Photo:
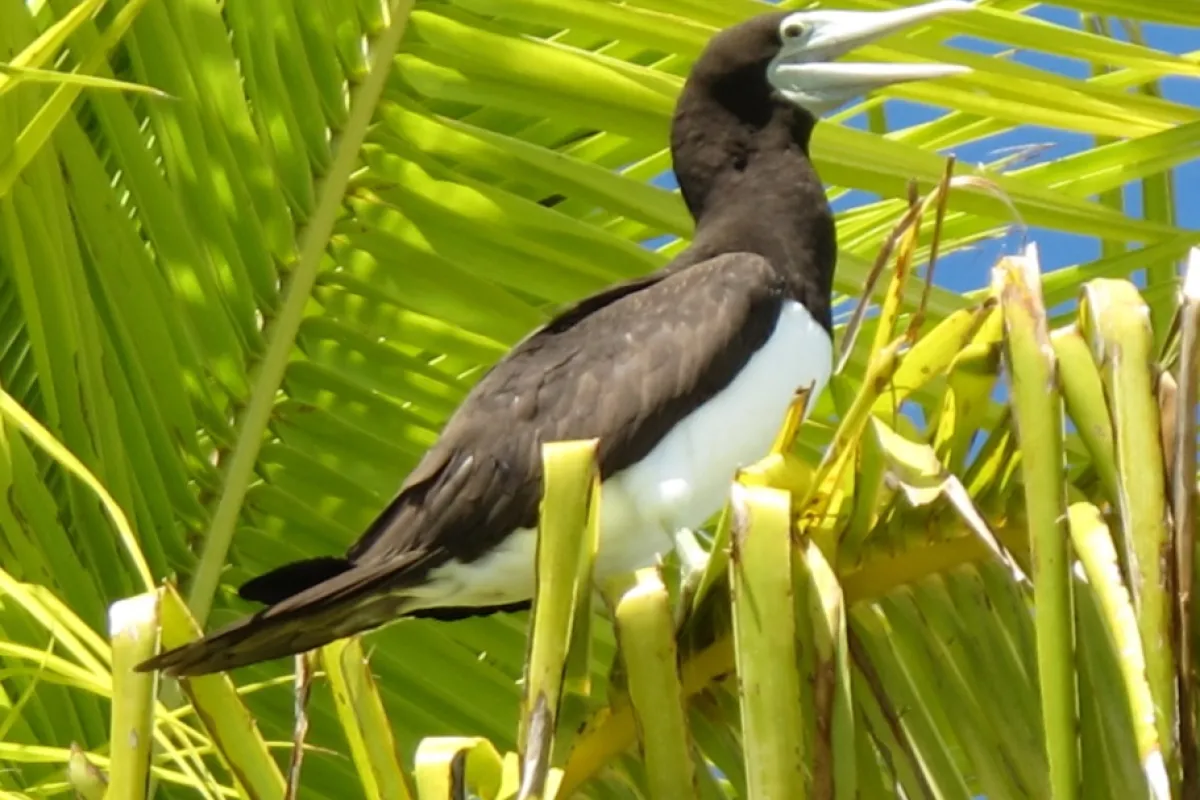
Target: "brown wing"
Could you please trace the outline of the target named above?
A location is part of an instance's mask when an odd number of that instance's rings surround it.
[[[749,253],[724,254],[681,271],[663,273],[601,293],[568,310],[524,340],[482,378],[450,420],[438,441],[414,470],[395,499],[347,554],[352,563],[365,563],[422,553],[421,565],[434,566],[448,559],[474,560],[515,528],[535,526],[541,489],[541,446],[545,441],[598,438],[601,477],[615,474],[647,455],[677,421],[730,383],[747,359],[772,333],[783,298],[783,285],[765,259]]]

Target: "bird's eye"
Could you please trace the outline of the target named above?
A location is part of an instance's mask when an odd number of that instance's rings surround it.
[[[802,38],[807,32],[808,28],[804,23],[796,21],[791,21],[784,24],[781,30],[781,35],[784,40],[792,40]]]

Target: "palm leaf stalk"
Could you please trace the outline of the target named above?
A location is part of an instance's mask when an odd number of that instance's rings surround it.
[[[1006,347],[1013,383],[1013,402],[1022,464],[1032,560],[1037,637],[1037,655],[1048,763],[1050,771],[1049,796],[1064,799],[1079,796],[1079,771],[1077,689],[1075,681],[1075,633],[1070,571],[1072,558],[1066,526],[1066,494],[1063,477],[1062,401],[1058,391],[1057,368],[1041,297],[1037,251],[1031,247],[1023,256],[1006,259],[996,266],[993,280],[1005,320]]]

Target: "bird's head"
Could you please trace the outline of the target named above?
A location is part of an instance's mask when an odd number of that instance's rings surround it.
[[[943,77],[969,71],[964,67],[914,63],[857,63],[837,60],[851,51],[903,29],[945,14],[972,9],[972,4],[963,0],[937,0],[912,7],[879,12],[857,12],[814,9],[763,14],[721,31],[711,39],[692,68],[676,107],[671,136],[673,164],[685,202],[696,220],[708,212],[743,214],[741,209],[773,197],[779,217],[800,225],[814,214],[827,214],[825,205],[814,200],[820,185],[807,160],[809,139],[818,117],[854,98],[890,84]],[[756,199],[737,201],[740,192],[751,192]],[[749,230],[743,221],[736,230]]]
[[[938,64],[866,63],[842,62],[835,60],[857,48],[908,27],[948,13],[971,10],[972,4],[963,0],[939,0],[906,8],[880,12],[809,10],[764,14],[725,30],[711,40],[692,74],[722,94],[738,89],[739,95],[758,85],[817,116],[852,99],[891,84],[944,77],[970,71],[965,67]]]

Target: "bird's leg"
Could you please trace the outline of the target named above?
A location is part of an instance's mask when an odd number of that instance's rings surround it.
[[[693,530],[689,528],[680,528],[673,534],[674,548],[680,563],[680,579],[678,599],[674,612],[675,630],[678,632],[690,614],[695,597],[705,573],[709,558],[709,554],[700,544]]]
[[[674,541],[674,548],[679,558],[684,574],[689,575],[693,573],[702,573],[707,566],[709,554],[700,544],[693,530],[687,527],[676,530],[672,537]]]

